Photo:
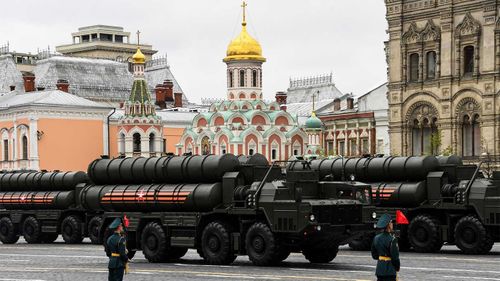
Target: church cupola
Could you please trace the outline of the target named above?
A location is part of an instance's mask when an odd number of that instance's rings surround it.
[[[247,4],[243,1],[242,7],[243,11],[242,28],[240,34],[229,43],[226,53],[226,57],[222,60],[227,64],[227,74],[228,100],[262,100],[262,63],[266,61],[262,54],[262,49],[260,43],[247,32],[246,11]]]

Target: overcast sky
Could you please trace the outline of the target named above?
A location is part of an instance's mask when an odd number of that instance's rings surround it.
[[[39,48],[71,43],[71,33],[77,31],[78,27],[97,24],[117,25],[134,34],[137,29],[141,30],[141,41],[151,45],[161,53],[167,53],[172,72],[191,101],[199,102],[201,97],[226,97],[226,65],[222,62],[228,44],[241,30],[241,0],[96,0],[74,1],[50,0],[25,0],[21,1],[2,1],[2,16],[0,20],[0,46],[9,41],[12,50],[23,52],[35,52]],[[383,41],[387,39],[384,0],[248,0],[248,20],[250,34],[260,41],[267,61],[263,66],[263,90],[265,99],[272,99],[276,91],[287,90],[290,77],[310,76],[332,72],[337,86],[342,92],[352,92],[356,95],[361,95],[386,81],[386,67]]]

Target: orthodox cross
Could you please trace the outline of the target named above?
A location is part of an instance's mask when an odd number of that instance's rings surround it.
[[[246,9],[247,5],[245,1],[244,0],[241,6],[243,9],[243,21],[245,24],[246,20]]]
[[[137,44],[139,47],[140,37],[140,31],[138,30],[136,34],[137,34]]]

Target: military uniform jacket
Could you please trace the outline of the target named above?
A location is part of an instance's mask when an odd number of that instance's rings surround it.
[[[109,258],[108,268],[113,269],[120,268],[124,268],[126,263],[128,259],[126,252],[125,238],[121,236],[117,233],[115,233],[107,239],[107,254]]]
[[[397,239],[386,231],[375,236],[371,249],[373,259],[378,260],[376,270],[376,277],[395,277],[400,268],[399,249],[397,243]],[[381,260],[380,257],[387,257],[391,260]]]

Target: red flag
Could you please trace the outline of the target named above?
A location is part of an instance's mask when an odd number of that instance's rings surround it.
[[[129,226],[129,220],[125,214],[123,218],[124,226],[127,227]]]
[[[405,225],[409,224],[409,222],[408,220],[402,211],[398,210],[396,212],[396,224],[407,224]]]

